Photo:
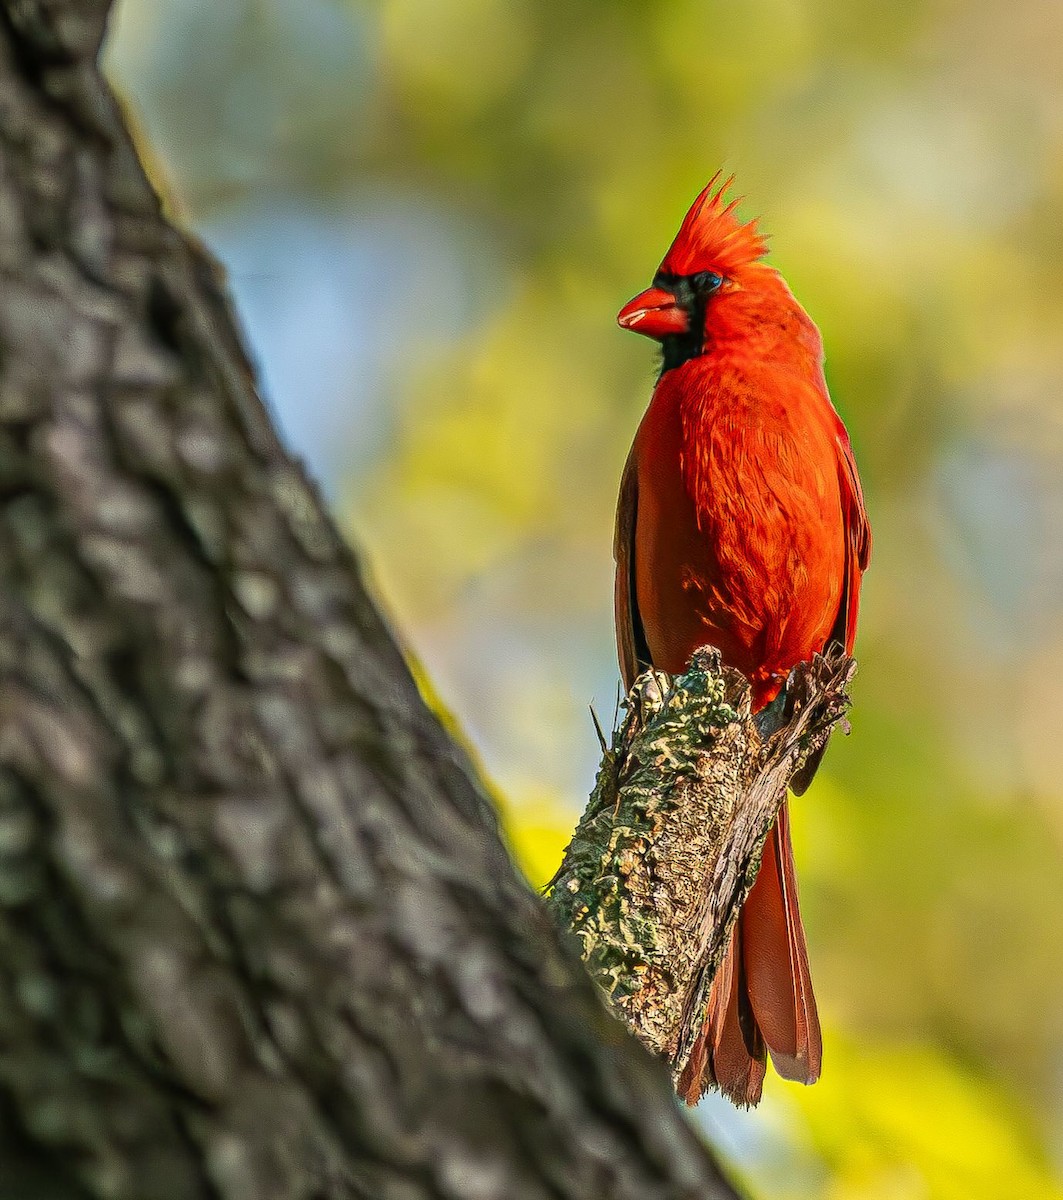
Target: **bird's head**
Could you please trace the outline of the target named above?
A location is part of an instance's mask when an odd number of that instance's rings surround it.
[[[719,183],[719,172],[693,202],[650,287],[628,302],[617,316],[620,326],[656,339],[662,344],[665,370],[703,353],[716,311],[725,297],[745,289],[753,280],[754,271],[767,272],[758,262],[766,252],[766,242],[753,220],[744,223],[736,217],[737,199],[728,201],[723,197],[733,179]]]

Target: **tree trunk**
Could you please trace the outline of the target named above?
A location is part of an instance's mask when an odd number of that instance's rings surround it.
[[[571,1198],[735,1196],[677,1109],[665,1070],[608,1014],[582,966],[509,861],[475,771],[426,707],[319,498],[279,443],[259,398],[213,263],[165,221],[96,61],[108,5],[98,0],[6,0],[0,11],[0,852],[0,1196],[255,1200],[338,1197]]]

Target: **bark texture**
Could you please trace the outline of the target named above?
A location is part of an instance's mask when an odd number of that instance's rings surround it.
[[[698,651],[687,673],[674,677],[651,670],[636,680],[611,746],[605,749],[594,792],[552,884],[549,901],[561,922],[577,933],[587,965],[615,1011],[653,1052],[668,1061],[678,1090],[702,1025],[712,980],[720,964],[732,926],[757,876],[763,847],[791,783],[807,763],[815,761],[848,708],[847,686],[855,671],[855,661],[837,649],[795,668],[780,699],[754,717],[749,683],[738,671],[722,667],[718,650]]]
[[[25,1200],[288,1200],[297,1198],[721,1198],[735,1195],[676,1108],[665,1072],[605,1010],[591,981],[509,861],[475,772],[427,709],[314,490],[280,445],[259,400],[212,262],[164,219],[95,60],[108,10],[103,0],[13,0],[0,6],[0,1193]]]

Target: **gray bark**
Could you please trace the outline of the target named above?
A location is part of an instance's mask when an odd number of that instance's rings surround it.
[[[356,1197],[567,1198],[735,1196],[677,1109],[666,1072],[606,1011],[580,963],[510,864],[476,773],[427,709],[316,493],[279,443],[258,396],[213,264],[165,220],[95,60],[108,9],[101,0],[7,0],[0,9],[0,1064],[0,1196],[158,1200]]]

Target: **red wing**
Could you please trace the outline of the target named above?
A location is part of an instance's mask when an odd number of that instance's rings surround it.
[[[638,609],[635,579],[635,538],[638,502],[637,471],[634,447],[629,455],[622,477],[616,517],[614,555],[616,561],[614,611],[619,664],[625,689],[629,689],[640,672],[651,664],[644,631]]]
[[[837,640],[844,645],[847,653],[852,653],[855,640],[862,572],[869,564],[871,548],[871,531],[865,507],[861,485],[848,435],[839,418],[837,436],[838,462],[843,522],[846,542],[845,579],[840,609],[831,640]]]
[[[835,438],[838,455],[838,473],[845,544],[845,559],[843,587],[837,616],[827,643],[838,642],[851,655],[854,647],[859,608],[861,577],[869,562],[871,549],[871,531],[864,503],[862,490],[849,438],[843,423],[835,414],[836,426]],[[793,777],[789,786],[795,795],[800,796],[808,789],[826,750],[825,743]]]

